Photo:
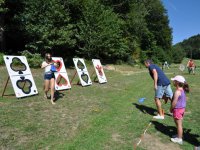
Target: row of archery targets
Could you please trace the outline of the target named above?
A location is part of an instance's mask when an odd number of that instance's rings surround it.
[[[4,59],[8,73],[9,75],[4,87],[3,91],[2,96],[3,97],[9,80],[11,80],[12,86],[14,90],[15,94],[17,98],[25,97],[38,94],[38,91],[33,78],[29,65],[25,56],[10,56],[6,55],[5,54]],[[56,68],[56,72],[54,72],[55,76],[55,88],[57,91],[71,89],[71,84],[77,74],[79,78],[79,80],[77,84],[79,83],[83,86],[87,86],[92,85],[92,82],[84,60],[85,59],[79,58],[73,58],[74,65],[76,70],[70,82],[63,60],[63,58],[59,57],[52,57],[54,63],[59,64]],[[99,83],[106,83],[107,81],[103,68],[99,59],[92,59],[93,65],[95,71],[91,74],[93,75],[96,71],[96,75],[94,81],[97,77]]]

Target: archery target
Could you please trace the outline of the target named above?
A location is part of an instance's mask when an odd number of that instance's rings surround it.
[[[5,54],[4,59],[8,73],[10,77],[11,81],[15,94],[17,98],[33,95],[37,94],[38,92],[34,81],[28,64],[27,60],[25,56],[10,56],[6,55]]]
[[[106,83],[107,81],[103,68],[103,65],[102,67],[101,63],[99,59],[92,59],[93,65],[95,69],[96,74],[98,78],[99,83]]]
[[[73,58],[73,61],[75,65],[75,67],[77,71],[80,81],[82,85],[83,86],[87,86],[92,84],[88,71],[84,61],[82,58]]]
[[[71,87],[70,80],[69,82],[68,74],[67,74],[63,59],[60,57],[52,57],[52,58],[55,64],[56,63],[57,65],[56,70],[58,71],[54,73],[55,75],[55,89],[58,90],[70,89]]]

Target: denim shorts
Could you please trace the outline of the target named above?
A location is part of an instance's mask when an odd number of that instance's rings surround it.
[[[165,96],[170,98],[171,100],[173,96],[173,94],[170,84],[167,86],[157,86],[157,90],[155,92],[155,97],[160,99],[161,98],[165,95]]]
[[[54,73],[45,73],[44,76],[44,80],[51,80],[52,78],[56,78],[55,77]]]

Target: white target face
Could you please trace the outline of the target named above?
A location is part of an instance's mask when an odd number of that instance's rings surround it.
[[[53,73],[55,74],[55,89],[58,90],[70,89],[71,87],[71,86],[68,76],[65,66],[65,65],[62,58],[60,57],[52,57],[53,60],[56,67],[57,72]]]
[[[77,71],[80,81],[82,85],[83,86],[87,86],[92,84],[89,74],[87,70],[87,68],[83,59],[79,58],[73,58],[73,61],[75,65],[75,67]]]
[[[30,96],[38,93],[37,89],[35,85],[35,83],[32,77],[32,75],[23,75],[21,76],[13,76],[10,78],[15,92],[17,98],[28,96]]]
[[[93,65],[95,69],[96,74],[98,78],[99,83],[106,83],[107,81],[103,68],[99,59],[92,59]]]
[[[55,75],[55,89],[58,90],[70,89],[71,87],[69,79],[67,73],[63,73],[58,72],[54,73]]]
[[[37,94],[38,92],[29,67],[27,60],[25,56],[4,56],[4,60],[9,74],[14,91],[17,98],[33,95]]]
[[[180,71],[184,71],[185,70],[185,66],[182,64],[180,64],[179,69]]]
[[[8,71],[9,75],[13,76],[16,75],[20,75],[31,74],[31,73],[27,60],[25,56],[4,56],[4,60]]]

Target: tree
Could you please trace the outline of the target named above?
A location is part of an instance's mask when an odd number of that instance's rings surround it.
[[[58,0],[23,0],[24,10],[18,17],[19,21],[21,18],[22,28],[24,28],[27,38],[25,47],[30,51],[37,52],[52,50],[54,53],[58,53],[63,54],[63,49],[67,53],[71,53],[66,51],[73,47],[76,43],[74,36],[75,33],[74,26],[70,21],[71,19],[69,12],[68,3],[64,1]]]
[[[88,58],[100,58],[111,59],[111,57],[114,62],[118,59],[122,59],[122,60],[126,58],[128,54],[128,48],[126,44],[126,40],[122,37],[122,30],[123,20],[120,19],[117,14],[116,14],[111,10],[113,9],[108,8],[100,3],[99,1],[88,0],[83,3],[82,14],[83,12],[82,17],[79,23],[78,24],[78,31],[77,36],[79,43],[79,50],[77,50],[78,53]]]

